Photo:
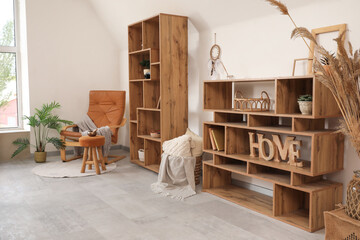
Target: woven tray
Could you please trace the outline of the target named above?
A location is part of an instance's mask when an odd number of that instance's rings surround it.
[[[270,99],[268,94],[265,90],[261,92],[261,97],[259,98],[244,98],[241,92],[236,90],[234,98],[234,110],[239,111],[249,111],[254,112],[269,111],[270,107]]]
[[[202,168],[202,156],[198,156],[197,158],[196,156],[196,161],[194,173],[195,180],[195,184],[198,185],[200,183]]]

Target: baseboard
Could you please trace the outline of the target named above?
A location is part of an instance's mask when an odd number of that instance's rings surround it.
[[[130,151],[129,147],[121,145],[112,145],[110,149],[111,150],[123,150],[128,152]],[[60,156],[60,151],[49,151],[51,152],[47,152],[47,156]],[[66,154],[69,155],[73,154],[73,150],[66,150]],[[33,157],[34,155],[32,152],[31,156]]]

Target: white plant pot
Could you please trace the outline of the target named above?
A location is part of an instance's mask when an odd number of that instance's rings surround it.
[[[298,101],[299,106],[301,113],[305,115],[308,115],[312,114],[312,101]]]
[[[138,152],[139,161],[144,162],[145,157],[144,156],[144,149],[139,149]]]
[[[144,74],[144,78],[146,79],[150,79],[150,69],[145,69],[143,70]]]

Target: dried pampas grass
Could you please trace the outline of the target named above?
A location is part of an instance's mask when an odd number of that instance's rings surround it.
[[[335,39],[338,47],[338,56],[334,57],[331,52],[327,51],[324,47],[318,45],[316,41],[312,36],[309,30],[305,28],[301,28],[302,35],[315,43],[316,47],[316,51],[321,55],[328,59],[329,65],[325,66],[320,63],[317,59],[314,59],[314,67],[316,78],[326,86],[332,93],[339,107],[344,119],[342,124],[340,126],[340,130],[345,134],[349,136],[353,145],[354,146],[359,157],[360,157],[360,78],[360,50],[353,51],[350,41],[348,44],[349,51],[346,50],[344,38],[345,32]],[[295,38],[300,35],[298,29],[294,29],[292,36]]]
[[[283,15],[288,15],[288,10],[286,6],[282,3],[280,1],[272,0],[265,0],[268,2],[272,5],[278,8],[279,10],[280,11],[281,11]]]
[[[334,39],[338,47],[338,56],[334,57],[332,53],[328,51],[323,47],[318,45],[316,40],[308,29],[301,27],[297,27],[295,23],[289,14],[286,6],[281,2],[274,0],[265,0],[279,9],[281,13],[289,16],[289,17],[295,26],[290,38],[296,38],[301,37],[309,48],[310,49],[304,38],[308,39],[315,44],[315,51],[328,60],[329,65],[325,66],[323,65],[315,58],[313,62],[316,78],[328,88],[332,93],[344,118],[340,126],[340,130],[345,134],[349,136],[354,147],[360,159],[360,76],[360,49],[353,52],[353,48],[350,42],[348,42],[348,52],[345,47],[345,31],[338,38]]]

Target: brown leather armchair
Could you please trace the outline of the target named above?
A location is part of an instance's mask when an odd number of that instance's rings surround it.
[[[126,118],[124,118],[125,107],[125,103],[126,91],[96,91],[94,90],[89,92],[89,106],[87,114],[98,128],[104,126],[109,126],[112,132],[111,143],[116,144],[118,140],[118,132],[119,128],[124,126],[126,122]],[[79,141],[80,136],[81,138],[81,133],[78,132],[68,131],[69,128],[78,127],[76,124],[63,127],[59,137],[64,141],[66,146],[80,146]],[[81,158],[83,156],[77,156],[67,159],[66,156],[66,149],[61,149],[61,158],[63,162],[66,162]],[[111,163],[120,160],[126,157],[124,156],[118,156],[110,155],[104,159],[106,163]],[[111,157],[111,160],[107,159]]]

